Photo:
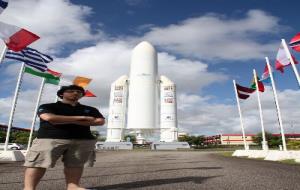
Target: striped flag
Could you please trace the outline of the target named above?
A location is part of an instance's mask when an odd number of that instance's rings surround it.
[[[250,94],[254,92],[256,90],[246,87],[242,86],[238,84],[236,84],[237,94],[238,92],[238,97],[241,99],[245,99],[249,98]]]
[[[23,62],[27,65],[32,67],[42,72],[44,72],[48,69],[46,64],[54,60],[53,59],[53,58],[48,55],[42,53],[32,48],[28,48],[28,47],[19,52],[15,52],[10,50],[6,52],[5,58],[16,60]]]
[[[41,72],[38,70],[34,68],[26,66],[24,72],[31,74],[36,76],[45,78],[46,80],[48,79],[52,81],[53,82],[48,82],[53,84],[55,80],[56,83],[54,84],[59,83],[59,77],[54,75],[51,73],[47,71],[45,72]]]
[[[8,4],[8,0],[0,0],[0,15],[2,13],[5,8],[7,8]]]
[[[291,40],[289,44],[291,48],[295,50],[296,51],[300,52],[300,33],[299,33],[295,35]]]

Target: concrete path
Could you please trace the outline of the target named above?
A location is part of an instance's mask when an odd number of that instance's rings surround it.
[[[91,168],[86,168],[82,181],[83,187],[105,190],[123,189],[180,190],[204,189],[217,190],[223,189],[230,190],[277,190],[300,190],[300,165],[288,165],[275,162],[237,158],[224,157],[214,153],[208,152],[193,151],[189,152],[179,151],[159,151],[155,152],[147,151],[109,151],[107,152],[98,152],[95,167]],[[5,190],[22,189],[24,168],[22,167],[22,163],[0,163],[0,189]],[[38,187],[39,190],[56,190],[65,189],[65,183],[62,169],[62,163],[58,163],[56,167],[48,170]]]

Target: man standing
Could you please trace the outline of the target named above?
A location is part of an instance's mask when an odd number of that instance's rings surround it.
[[[57,160],[62,156],[62,160],[64,164],[64,171],[67,187],[68,190],[85,190],[78,185],[83,172],[84,164],[89,162],[91,167],[95,159],[95,154],[94,150],[96,141],[90,130],[90,126],[96,126],[105,124],[105,119],[97,109],[89,106],[83,105],[78,102],[79,99],[84,96],[85,92],[82,87],[74,85],[62,86],[56,95],[63,100],[55,103],[44,104],[39,107],[38,114],[40,118],[40,127],[37,134],[37,138],[34,140],[30,149],[26,156],[24,166],[26,166],[24,188],[26,190],[34,190],[45,173],[47,168],[54,167]]]

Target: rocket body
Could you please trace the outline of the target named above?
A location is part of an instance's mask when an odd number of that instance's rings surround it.
[[[157,54],[155,49],[150,43],[146,42],[142,42],[133,49],[132,54],[130,69],[129,83],[128,106],[128,112],[127,129],[149,129],[158,128],[158,108],[158,77]]]

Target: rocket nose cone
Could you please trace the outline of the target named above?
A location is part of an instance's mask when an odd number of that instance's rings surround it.
[[[144,41],[140,43],[133,49],[131,59],[130,76],[131,80],[133,76],[145,76],[145,74],[150,75],[148,76],[153,76],[157,77],[157,54],[154,48],[149,42]]]
[[[137,51],[150,52],[156,52],[154,47],[149,42],[145,41],[144,41],[140,43],[133,49],[133,52]]]

